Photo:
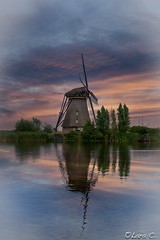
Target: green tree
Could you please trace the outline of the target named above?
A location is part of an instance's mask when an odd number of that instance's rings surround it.
[[[124,128],[125,132],[129,129],[130,125],[130,118],[129,113],[129,109],[126,105],[126,104],[123,105],[124,113],[124,122],[125,130]]]
[[[51,124],[47,124],[47,122],[44,126],[43,131],[48,133],[52,133],[53,132],[53,128],[52,128]]]
[[[41,127],[41,121],[39,119],[35,118],[34,117],[31,121],[26,119],[21,118],[21,119],[16,122],[15,127],[16,131],[22,131],[33,132],[40,131]]]
[[[15,127],[16,131],[21,131],[30,132],[35,131],[35,127],[32,121],[27,120],[22,118],[23,119],[18,120],[16,123]]]
[[[116,114],[114,109],[111,109],[111,128],[112,132],[115,132],[117,129]]]
[[[110,141],[113,142],[111,141],[116,142],[117,140],[117,136],[118,138],[117,133],[117,125],[116,114],[114,109],[111,109],[111,113],[110,114],[111,118],[111,122],[110,127],[111,127],[110,132]]]
[[[125,103],[122,107],[122,105],[120,102],[118,109],[117,108],[118,112],[118,129],[120,133],[126,133],[130,126],[130,123],[129,110],[128,108]]]
[[[89,141],[94,141],[96,137],[96,130],[95,126],[93,122],[87,121],[83,128],[82,135],[83,139]]]
[[[41,129],[41,121],[38,119],[34,117],[32,118],[32,122],[35,128],[35,131],[40,131]]]
[[[110,119],[108,110],[103,107],[105,106],[102,106],[100,111],[99,109],[97,112],[96,124],[97,128],[103,135],[104,136],[106,136],[109,132]]]
[[[118,128],[119,132],[123,132],[124,122],[124,113],[122,104],[120,103],[117,110],[118,112]]]

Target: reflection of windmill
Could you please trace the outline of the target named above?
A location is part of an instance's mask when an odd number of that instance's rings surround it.
[[[91,158],[91,151],[90,147],[83,145],[64,143],[63,145],[55,145],[56,154],[58,159],[59,165],[63,180],[68,190],[73,191],[80,192],[83,194],[82,197],[81,205],[83,206],[83,211],[82,230],[84,230],[85,226],[86,223],[87,225],[86,217],[87,219],[87,210],[89,202],[89,194],[91,190],[95,185],[98,178],[98,174],[95,173],[95,170],[97,159],[94,155]]]
[[[93,102],[98,105],[98,100],[96,96],[89,90],[87,77],[85,67],[83,55],[82,56],[82,62],[85,80],[85,82],[83,82],[80,77],[81,84],[82,82],[83,87],[75,88],[65,93],[62,103],[58,118],[55,129],[57,132],[57,128],[62,124],[63,130],[65,132],[69,132],[73,130],[81,130],[87,121],[90,121],[90,117],[87,105],[87,98],[89,101],[92,112],[94,121],[95,121],[95,114],[92,101]]]

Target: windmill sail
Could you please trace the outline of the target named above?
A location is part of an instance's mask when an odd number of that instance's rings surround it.
[[[94,103],[97,105],[98,105],[98,100],[96,96],[91,92],[90,91],[90,95],[91,99],[93,102]]]
[[[94,92],[91,92],[83,82],[81,79],[81,78],[80,76],[80,80],[83,85],[90,95],[92,101],[97,105],[98,105],[98,101],[97,97],[92,93]]]
[[[83,54],[81,54],[82,60],[83,69],[85,78],[86,86],[88,89],[88,82],[86,72],[84,61]]]

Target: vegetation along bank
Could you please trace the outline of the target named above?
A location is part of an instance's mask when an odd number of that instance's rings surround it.
[[[12,131],[0,131],[0,141],[3,142],[51,142],[58,138],[58,139],[68,141],[77,141],[100,142],[118,143],[125,142],[148,142],[159,141],[160,137],[160,128],[150,128],[146,126],[130,126],[130,119],[129,110],[126,104],[122,104],[120,103],[117,109],[117,113],[113,108],[110,112],[103,106],[97,112],[96,119],[95,123],[90,121],[86,122],[83,128],[82,132],[77,131],[73,131],[65,134],[61,132],[55,133],[51,125],[46,123],[42,125],[41,121],[37,118],[33,118],[32,120],[23,119],[18,120],[15,125],[15,129]]]

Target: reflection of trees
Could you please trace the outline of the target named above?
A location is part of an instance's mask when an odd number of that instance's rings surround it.
[[[130,170],[130,150],[128,146],[126,145],[120,145],[118,148],[118,145],[108,145],[102,144],[98,146],[98,170],[103,174],[101,175],[105,176],[105,174],[110,172],[114,173],[116,172],[117,162],[118,161],[119,170],[119,174],[120,178],[127,177],[128,177]],[[110,168],[111,162],[112,164],[111,170]]]
[[[40,145],[32,143],[33,144],[22,143],[18,143],[16,144],[15,145],[15,151],[17,159],[21,162],[25,162],[29,160],[32,160],[33,161],[37,159],[38,157],[39,159],[40,153]]]
[[[58,159],[60,170],[65,184],[68,190],[81,192],[83,194],[81,203],[83,207],[83,214],[82,229],[84,229],[87,222],[86,217],[87,219],[87,213],[89,202],[90,192],[96,182],[98,177],[98,173],[101,172],[103,176],[107,173],[116,173],[117,170],[121,178],[129,176],[130,166],[130,150],[128,146],[109,145],[103,144],[99,144],[95,146],[87,144],[88,145],[68,143],[63,144],[56,144],[55,147]],[[96,166],[99,168],[96,174]]]
[[[105,176],[105,174],[110,172],[111,170],[113,174],[114,173],[116,172],[117,156],[117,145],[111,145],[101,144],[98,148],[98,170],[103,174],[101,175]],[[112,169],[110,169],[110,166],[112,162]]]
[[[117,157],[117,145],[113,145],[112,148],[111,152],[112,160],[112,173],[115,173],[116,171]]]
[[[109,172],[110,166],[110,147],[109,145],[101,144],[100,146],[99,144],[98,153],[98,170],[102,172],[102,173],[104,176],[106,172]]]
[[[119,174],[121,179],[123,179],[125,176],[125,178],[129,176],[130,168],[130,151],[129,146],[125,145],[120,145],[119,148]]]

